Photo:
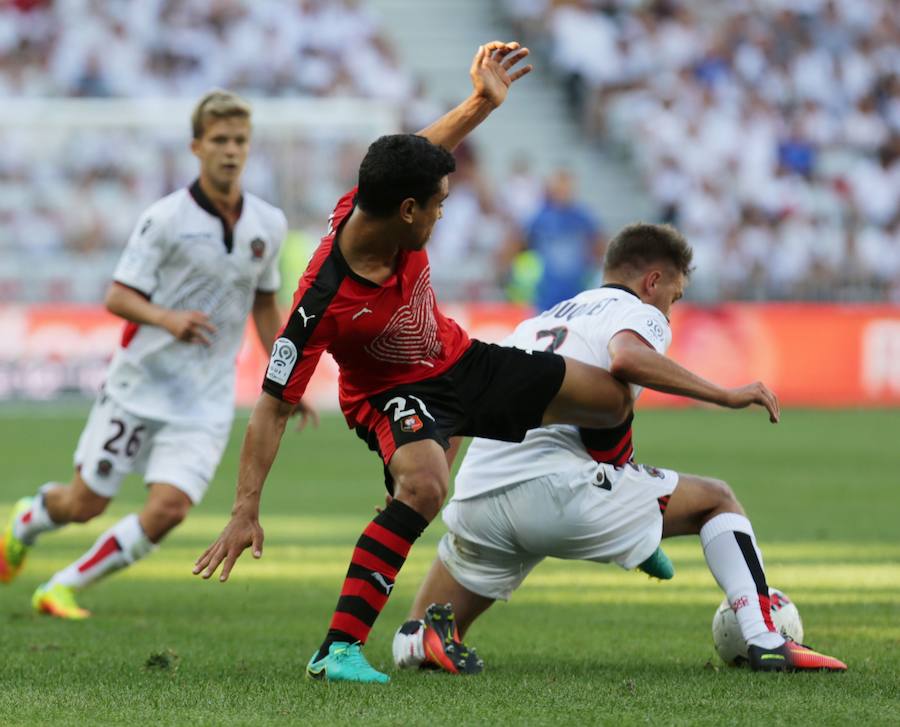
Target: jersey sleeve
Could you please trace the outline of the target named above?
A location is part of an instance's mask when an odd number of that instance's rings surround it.
[[[327,336],[321,335],[313,336],[309,342],[303,343],[290,333],[290,320],[288,325],[274,344],[262,388],[266,392],[278,399],[293,404],[298,403],[302,397],[328,342]]]
[[[281,288],[280,261],[280,254],[283,247],[287,232],[287,221],[285,215],[279,211],[277,224],[273,225],[273,241],[275,245],[275,252],[270,258],[260,276],[257,285],[257,291],[265,293],[275,293]]]
[[[141,216],[129,239],[113,274],[113,280],[141,292],[149,298],[155,291],[159,283],[158,272],[166,252],[165,220],[151,208]]]
[[[665,354],[671,342],[671,329],[665,316],[656,307],[646,304],[635,306],[617,320],[615,326],[609,330],[608,341],[620,331],[629,330],[635,332],[660,354]]]

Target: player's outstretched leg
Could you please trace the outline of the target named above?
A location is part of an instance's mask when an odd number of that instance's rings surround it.
[[[760,550],[751,524],[729,486],[721,481],[682,474],[664,515],[664,537],[699,532],[707,563],[712,574],[729,600],[748,648],[751,667],[756,670],[844,670],[847,666],[836,659],[822,655],[785,639],[776,629],[772,621],[769,591]]]
[[[33,595],[32,604],[37,612],[61,618],[80,620],[88,617],[91,613],[78,606],[75,597],[76,593],[103,577],[128,566],[152,551],[155,546],[144,533],[137,514],[131,514],[126,516],[101,535],[83,556],[53,576],[50,581],[40,586]]]

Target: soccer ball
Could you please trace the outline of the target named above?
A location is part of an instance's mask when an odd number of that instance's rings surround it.
[[[712,632],[716,651],[725,663],[732,665],[738,665],[748,660],[748,649],[740,630],[737,618],[727,598],[722,601],[715,614],[712,623]],[[800,644],[803,639],[803,627],[799,612],[795,604],[780,590],[770,588],[770,612],[774,626],[783,636],[789,637]]]

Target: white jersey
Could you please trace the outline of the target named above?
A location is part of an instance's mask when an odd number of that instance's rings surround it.
[[[114,354],[104,389],[122,408],[138,416],[168,422],[229,423],[233,419],[236,360],[256,292],[276,292],[281,285],[277,259],[288,226],[282,211],[250,194],[244,194],[240,217],[231,231],[196,182],[188,189],[182,189],[156,202],[141,217],[112,276],[114,280],[147,296],[154,303],[169,309],[202,311],[218,331],[209,335],[211,345],[181,342],[161,327],[127,323],[120,349]]]
[[[609,286],[584,291],[574,298],[560,303],[540,315],[522,322],[502,344],[528,350],[548,350],[608,370],[610,365],[608,345],[612,337],[622,330],[635,331],[660,354],[665,354],[671,342],[671,331],[668,321],[659,309],[644,303],[632,292],[622,286]],[[510,443],[478,438],[472,441],[455,480],[454,500],[467,499],[520,482],[565,471],[595,461],[612,461],[607,456],[592,456],[582,438],[584,430],[568,425],[553,425],[529,431],[521,443]],[[630,422],[623,445],[630,448]],[[634,399],[640,395],[641,387],[631,386]],[[630,452],[626,450],[623,458],[628,459]]]

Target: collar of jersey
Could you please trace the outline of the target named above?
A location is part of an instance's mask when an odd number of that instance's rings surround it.
[[[203,190],[198,179],[193,182],[189,188],[189,193],[196,203],[205,211],[211,215],[219,219],[223,227],[223,241],[228,252],[231,253],[233,246],[233,229],[212,202]],[[242,211],[244,199],[242,194],[238,203],[238,219]]]
[[[630,294],[640,299],[637,293],[627,286],[619,284],[611,283],[607,283],[599,287],[604,288],[609,288],[621,290]]]
[[[379,284],[360,275],[351,268],[344,257],[338,243],[338,238],[346,222],[356,207],[356,197],[354,197],[351,212],[346,215],[334,233],[331,253],[338,265],[340,269],[344,271],[347,276],[359,283],[368,287],[377,288],[392,287],[400,277],[399,269],[394,271],[393,275],[383,284]],[[398,269],[404,252],[401,250],[398,255]]]

